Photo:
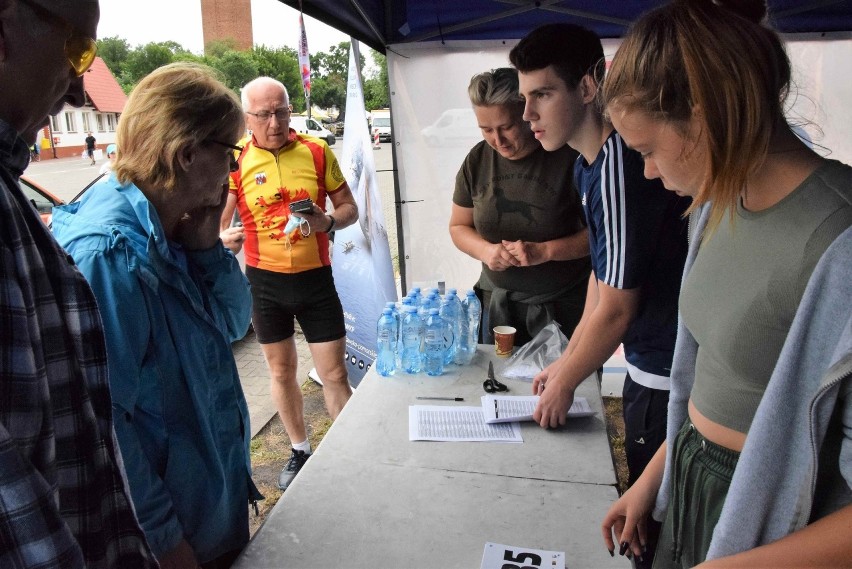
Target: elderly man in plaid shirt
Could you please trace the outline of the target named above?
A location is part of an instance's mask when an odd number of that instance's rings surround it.
[[[156,563],[136,519],[113,431],[103,330],[94,297],[86,281],[53,238],[19,188],[18,179],[29,160],[29,149],[51,114],[59,112],[66,101],[79,107],[85,102],[81,76],[95,59],[95,36],[99,13],[98,0],[0,0],[0,568],[34,567],[45,568],[156,567]]]

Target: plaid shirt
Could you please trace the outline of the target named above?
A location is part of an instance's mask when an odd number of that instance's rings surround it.
[[[28,161],[28,147],[9,125],[0,120],[0,567],[22,567],[57,568],[156,567],[156,563],[135,517],[113,431],[103,331],[94,296],[69,256],[58,246],[17,185],[17,180]]]

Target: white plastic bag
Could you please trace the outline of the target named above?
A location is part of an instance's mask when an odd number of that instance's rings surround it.
[[[505,379],[518,379],[531,382],[535,376],[546,367],[558,359],[567,347],[568,341],[556,322],[552,321],[547,325],[532,339],[506,360],[504,364],[498,368],[497,373]]]

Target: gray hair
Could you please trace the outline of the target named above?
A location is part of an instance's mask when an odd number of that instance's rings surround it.
[[[471,103],[475,106],[514,105],[523,104],[523,100],[519,94],[518,71],[512,68],[497,68],[473,76],[468,87],[468,93]]]
[[[244,111],[249,111],[249,93],[256,87],[262,85],[267,85],[272,84],[278,87],[283,91],[287,104],[289,104],[289,94],[284,84],[276,79],[266,76],[261,76],[249,81],[241,90],[241,103]]]

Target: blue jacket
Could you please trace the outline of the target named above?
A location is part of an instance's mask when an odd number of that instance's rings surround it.
[[[109,376],[116,430],[136,511],[150,545],[158,558],[173,548],[185,537],[202,563],[231,550],[242,548],[248,541],[248,502],[260,497],[251,480],[249,452],[250,432],[248,411],[229,343],[243,336],[249,326],[251,303],[249,285],[233,255],[220,244],[205,251],[185,251],[168,240],[154,208],[135,185],[120,185],[114,177],[105,178],[88,191],[80,202],[54,209],[53,228],[57,240],[70,253],[96,294],[106,333]]]

